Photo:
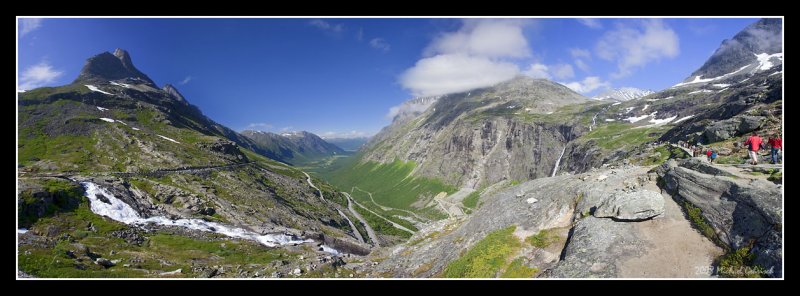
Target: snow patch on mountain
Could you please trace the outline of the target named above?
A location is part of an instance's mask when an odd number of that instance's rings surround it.
[[[753,54],[755,55],[757,59],[759,64],[757,68],[759,71],[763,71],[771,69],[775,65],[770,61],[772,58],[776,58],[780,60],[782,63],[783,59],[783,53],[778,53],[772,54],[762,53],[760,54]]]
[[[157,136],[172,142],[180,144],[181,143],[175,140],[161,135],[157,135]]]
[[[113,95],[112,94],[104,91],[100,89],[93,85],[84,85],[92,91],[98,92],[109,95]]]

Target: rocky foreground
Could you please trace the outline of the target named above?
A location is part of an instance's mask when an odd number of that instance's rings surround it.
[[[441,221],[423,229],[406,243],[372,256],[381,263],[371,270],[371,276],[412,277],[466,276],[493,277],[513,276],[515,271],[523,270],[524,277],[691,277],[744,276],[757,272],[759,276],[781,277],[781,186],[732,167],[722,168],[708,164],[704,159],[695,158],[678,161],[672,160],[658,167],[627,166],[529,181],[486,197],[483,205],[470,217]],[[737,251],[745,255],[746,267],[715,264],[721,255]],[[499,240],[503,233],[512,234]]]

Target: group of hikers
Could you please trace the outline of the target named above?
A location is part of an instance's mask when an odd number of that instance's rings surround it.
[[[780,134],[772,134],[766,142],[759,136],[757,132],[755,132],[747,138],[743,145],[747,147],[750,159],[749,163],[753,165],[758,165],[758,152],[762,149],[766,149],[768,144],[770,148],[771,160],[771,164],[777,164],[782,158],[782,140]],[[678,145],[691,150],[694,157],[701,155],[702,151],[701,144],[693,145],[689,146],[689,144],[680,140]],[[707,159],[710,163],[714,163],[714,161],[718,156],[718,150],[710,146],[705,152]]]
[[[743,144],[748,147],[749,155],[751,159],[750,163],[753,165],[758,165],[758,151],[761,149],[766,149],[767,145],[770,145],[771,163],[776,164],[782,156],[782,140],[779,134],[772,134],[766,143],[755,131]]]

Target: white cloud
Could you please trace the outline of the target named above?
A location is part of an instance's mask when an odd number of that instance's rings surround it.
[[[575,91],[583,94],[588,93],[594,90],[602,87],[607,88],[611,85],[607,82],[602,81],[599,77],[595,76],[590,76],[581,81],[578,81],[566,83],[560,83]]]
[[[416,96],[430,96],[469,90],[475,88],[486,87],[512,78],[520,72],[518,66],[508,61],[510,59],[529,57],[531,53],[528,43],[522,32],[522,28],[526,25],[528,21],[512,20],[470,19],[464,21],[459,31],[444,33],[435,38],[422,54],[426,57],[416,62],[414,67],[407,70],[399,77],[399,81],[404,88],[408,89]]]
[[[565,64],[546,65],[538,63],[535,63],[530,65],[528,69],[523,73],[533,78],[551,79],[554,77],[558,79],[568,79],[574,77],[574,71],[571,65]]]
[[[487,87],[511,79],[520,71],[515,64],[491,60],[484,57],[471,56],[464,54],[444,54],[419,60],[416,64],[401,75],[400,80],[401,85],[410,90],[414,96],[432,96],[469,90],[474,88]]]
[[[491,58],[502,58],[507,57],[518,58],[530,56],[530,50],[526,39],[522,32],[522,28],[525,23],[520,21],[514,20],[468,19],[458,31],[443,34],[436,38],[425,50],[425,55],[430,56],[438,54],[463,54],[476,55]]]
[[[251,123],[245,127],[244,130],[254,130],[267,131],[273,128],[273,125],[265,123]]]
[[[324,139],[329,139],[340,138],[349,139],[367,137],[371,136],[370,134],[362,131],[351,130],[353,131],[339,132],[329,131],[317,134]]]
[[[423,112],[436,102],[433,100],[425,100],[421,101],[411,100],[402,103],[399,105],[391,107],[389,111],[385,116],[386,119],[392,120],[398,115],[411,116],[415,116]]]
[[[574,77],[574,71],[571,65],[567,64],[558,64],[554,65],[551,65],[551,71],[553,76],[558,79],[569,79]]]
[[[344,26],[343,24],[339,24],[331,23],[320,19],[316,19],[309,22],[309,25],[316,27],[323,30],[328,31],[335,33],[340,33],[344,31]]]
[[[293,128],[293,126],[287,126],[282,128],[281,127],[280,132],[287,132],[292,130]]]
[[[611,61],[617,60],[618,71],[611,74],[612,78],[619,78],[632,74],[636,68],[640,68],[651,62],[660,60],[664,58],[675,58],[679,53],[679,39],[677,34],[660,19],[644,20],[636,25],[618,25],[616,29],[606,32],[600,39],[596,45],[597,55],[601,58]]]
[[[380,38],[375,38],[369,41],[370,46],[376,49],[380,50],[384,52],[388,52],[390,50],[390,46],[384,39]]]
[[[21,31],[19,36],[22,37],[40,27],[41,27],[42,19],[38,18],[24,18],[20,19],[20,25]]]
[[[570,55],[574,58],[580,58],[591,59],[591,54],[589,50],[580,48],[571,48],[569,49]]]
[[[549,73],[549,67],[543,64],[537,63],[533,64],[531,64],[528,69],[523,73],[533,78],[551,79],[551,77]]]
[[[186,78],[179,82],[180,85],[184,85],[188,83],[192,80],[192,77],[191,76],[187,76]]]
[[[55,69],[45,61],[43,61],[38,64],[29,67],[23,71],[21,75],[19,89],[27,90],[43,86],[53,82],[64,73],[63,72]]]
[[[576,20],[578,21],[582,24],[592,29],[599,29],[603,28],[603,26],[601,22],[597,19],[584,18],[580,18]]]
[[[589,65],[584,62],[583,60],[579,59],[575,59],[574,62],[576,66],[580,69],[585,72],[589,72],[590,70],[590,69]]]

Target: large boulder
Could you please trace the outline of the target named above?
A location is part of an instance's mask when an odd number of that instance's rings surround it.
[[[624,192],[615,194],[610,197],[597,208],[594,213],[594,217],[603,218],[608,217],[619,220],[634,221],[639,221],[649,219],[664,214],[664,200],[660,193],[647,190],[639,190],[632,192]]]
[[[562,260],[554,267],[543,273],[540,277],[567,278],[607,278],[618,277],[619,273],[617,261],[621,261],[625,258],[637,257],[641,256],[646,248],[644,241],[638,238],[636,229],[632,223],[616,222],[610,219],[602,219],[588,216],[577,223],[573,230],[568,244],[562,252]]]
[[[758,116],[739,116],[715,122],[707,126],[703,132],[707,144],[722,141],[735,136],[739,136],[757,129],[761,126],[764,120],[764,117]]]
[[[701,209],[702,215],[708,222],[722,242],[735,249],[753,245],[751,251],[755,256],[755,262],[765,268],[775,271],[774,276],[780,276],[782,251],[781,231],[782,209],[782,191],[777,185],[761,179],[753,180],[710,174],[711,169],[706,165],[700,164],[691,160],[685,160],[668,169],[663,168],[658,171],[666,171],[662,177],[667,191]]]

